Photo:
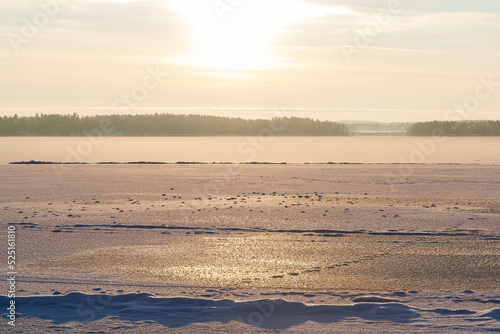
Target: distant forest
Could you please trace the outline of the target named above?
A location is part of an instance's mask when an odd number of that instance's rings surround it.
[[[436,121],[413,123],[352,122],[348,124],[295,117],[278,117],[271,119],[260,119],[252,120],[239,118],[199,115],[177,115],[165,113],[164,114],[128,115],[101,115],[89,116],[50,114],[45,114],[23,117],[17,115],[0,117],[0,136],[77,136],[94,135],[117,136],[158,136],[181,135],[282,135],[286,136],[295,135],[336,136],[374,134],[391,134],[400,133],[415,136],[442,135],[447,136],[500,136],[500,121]]]
[[[417,136],[439,135],[446,136],[500,136],[500,121],[432,121],[428,122],[413,123],[408,129],[407,134]]]
[[[253,120],[238,118],[198,115],[151,114],[143,115],[103,115],[89,116],[49,114],[36,115],[28,117],[10,116],[0,117],[0,136],[81,136],[98,134],[112,136],[146,136],[181,135],[308,135],[335,136],[344,136],[350,134],[346,125],[328,121],[320,121],[307,118],[289,117],[274,118],[270,120],[261,119]]]

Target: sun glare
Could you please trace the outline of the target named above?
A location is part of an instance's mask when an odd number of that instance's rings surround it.
[[[271,46],[278,33],[289,24],[307,17],[317,17],[335,14],[342,15],[351,13],[346,8],[340,7],[313,6],[297,0],[185,0],[181,1],[171,1],[171,5],[183,16],[192,29],[194,40],[191,53],[182,57],[182,62],[188,65],[227,70],[250,70],[274,68],[280,66],[280,59],[272,54]]]

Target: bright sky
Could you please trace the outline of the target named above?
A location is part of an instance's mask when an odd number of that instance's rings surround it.
[[[272,115],[281,110],[293,115],[335,120],[407,121],[451,118],[447,110],[463,104],[468,112],[460,114],[463,119],[500,119],[500,1],[496,0],[141,0],[44,0],[45,8],[41,8],[38,0],[1,0],[0,9],[0,115],[63,112],[97,113],[170,111],[220,114],[253,118]]]

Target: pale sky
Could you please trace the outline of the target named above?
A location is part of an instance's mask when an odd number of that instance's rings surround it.
[[[400,121],[462,119],[500,119],[500,0],[151,0],[45,0],[45,9],[40,7],[39,1],[1,0],[0,9],[0,115],[44,113],[133,113],[165,111],[220,114],[253,118],[273,115],[280,111],[292,115],[335,120]],[[467,112],[452,117],[448,111],[458,105],[466,104]]]

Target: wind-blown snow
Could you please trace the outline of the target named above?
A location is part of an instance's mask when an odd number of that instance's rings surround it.
[[[445,308],[430,309],[409,306],[397,300],[372,296],[353,298],[351,304],[343,305],[319,305],[288,301],[281,299],[264,299],[252,301],[217,300],[196,298],[163,298],[144,293],[117,295],[71,293],[67,295],[18,297],[16,301],[21,318],[30,317],[49,320],[56,324],[75,323],[91,323],[104,318],[110,318],[124,322],[152,321],[167,328],[180,328],[194,324],[215,322],[228,323],[233,321],[259,328],[271,330],[284,330],[309,322],[328,324],[338,323],[349,319],[364,322],[373,322],[391,324],[414,324],[420,317],[419,326],[426,326],[426,317],[444,317],[449,328],[458,322],[482,323],[483,329],[491,332],[500,330],[500,307],[481,311]],[[8,301],[7,297],[0,297],[0,303],[6,305]],[[498,304],[500,301],[490,300],[491,304]]]

